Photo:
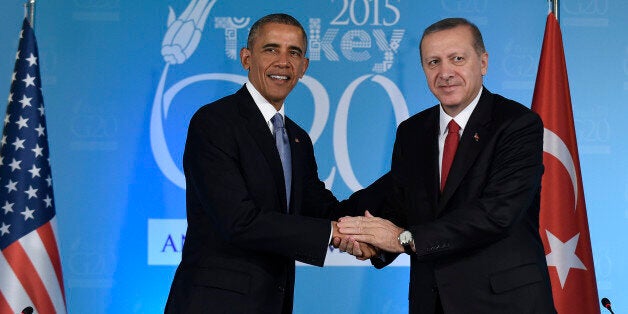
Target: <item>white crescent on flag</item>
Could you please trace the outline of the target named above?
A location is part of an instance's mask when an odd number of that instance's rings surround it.
[[[574,211],[576,211],[578,200],[578,193],[577,174],[573,159],[569,150],[567,146],[557,134],[546,128],[544,129],[543,146],[543,150],[548,153],[557,158],[566,169],[570,177],[572,184],[574,192]]]

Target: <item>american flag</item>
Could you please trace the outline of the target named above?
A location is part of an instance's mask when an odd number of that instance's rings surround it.
[[[33,30],[28,21],[24,18],[12,79],[1,142],[0,159],[0,251],[0,313],[18,313],[28,307],[34,308],[36,313],[65,313],[66,309],[61,266],[56,237],[56,224],[46,124],[43,103],[37,46]]]

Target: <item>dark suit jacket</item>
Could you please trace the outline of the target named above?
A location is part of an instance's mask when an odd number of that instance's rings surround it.
[[[339,211],[338,201],[319,179],[311,141],[307,133],[287,117],[285,123],[291,146],[292,176],[291,209],[287,210],[282,166],[273,137],[263,117],[246,88],[242,87],[238,92],[198,109],[190,122],[183,161],[187,187],[187,215],[188,227],[181,261],[174,278],[165,312],[170,313],[290,313],[292,309],[295,268],[295,260],[318,266],[323,266],[331,230],[330,218],[336,218],[348,213]]]
[[[439,192],[439,164],[438,155],[439,107],[435,106],[413,116],[398,126],[391,170],[394,197],[388,199],[386,216],[412,232],[417,252],[411,255],[410,295],[410,313],[433,313],[438,294],[445,313],[555,313],[544,251],[539,234],[539,202],[541,177],[543,172],[543,126],[539,116],[522,105],[490,92],[485,88],[464,130],[443,193]],[[383,267],[385,263],[375,263],[377,267]]]

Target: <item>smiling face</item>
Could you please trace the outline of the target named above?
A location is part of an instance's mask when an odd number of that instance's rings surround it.
[[[261,94],[266,99],[279,111],[285,99],[306,71],[309,61],[305,56],[306,45],[304,35],[299,27],[277,23],[267,23],[261,27],[252,44],[247,48],[243,48],[240,52],[241,62],[244,68],[249,71],[248,78],[253,85]]]
[[[482,85],[482,77],[487,73],[488,61],[488,54],[484,52],[480,53],[475,49],[471,29],[466,24],[449,29],[438,31],[425,36],[421,44],[422,65],[430,90],[440,102],[445,112],[453,117],[466,108],[477,95]]]

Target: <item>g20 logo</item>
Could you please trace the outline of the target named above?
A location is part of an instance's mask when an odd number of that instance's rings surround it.
[[[179,92],[196,83],[207,81],[218,81],[229,82],[241,85],[248,80],[245,76],[227,73],[208,73],[194,75],[183,79],[166,89],[165,83],[170,66],[183,63],[193,54],[198,45],[207,17],[216,0],[208,2],[204,1],[192,0],[181,16],[177,17],[171,7],[167,22],[168,28],[162,42],[162,55],[166,63],[156,90],[150,120],[150,140],[153,155],[158,166],[167,179],[179,187],[185,190],[185,181],[184,174],[174,161],[170,152],[164,131],[164,122],[168,117],[168,112],[174,98]],[[384,76],[377,74],[367,74],[354,79],[344,90],[338,102],[337,109],[333,117],[333,151],[336,163],[325,180],[327,186],[330,190],[335,177],[336,167],[346,185],[353,191],[363,188],[356,177],[349,156],[347,137],[348,116],[352,98],[360,84],[368,80],[381,86],[388,96],[393,108],[397,125],[409,117],[405,99],[396,84]],[[300,82],[305,85],[313,97],[314,117],[309,133],[313,143],[316,143],[326,126],[330,116],[330,97],[324,85],[312,76],[304,76]],[[373,25],[393,25],[399,21],[399,10],[387,0],[375,0],[372,15],[367,1],[363,2],[364,17],[372,20]],[[366,23],[366,20],[357,20],[355,0],[345,0],[343,8],[331,24],[342,24],[345,15],[357,25]],[[383,39],[378,40],[381,49],[396,50],[403,35],[403,30],[396,30],[389,44]],[[380,4],[389,13],[387,18],[379,13]],[[375,29],[374,34],[379,37],[383,37],[383,31]],[[243,28],[245,24],[238,24],[237,28]],[[241,20],[248,24],[248,19]]]

